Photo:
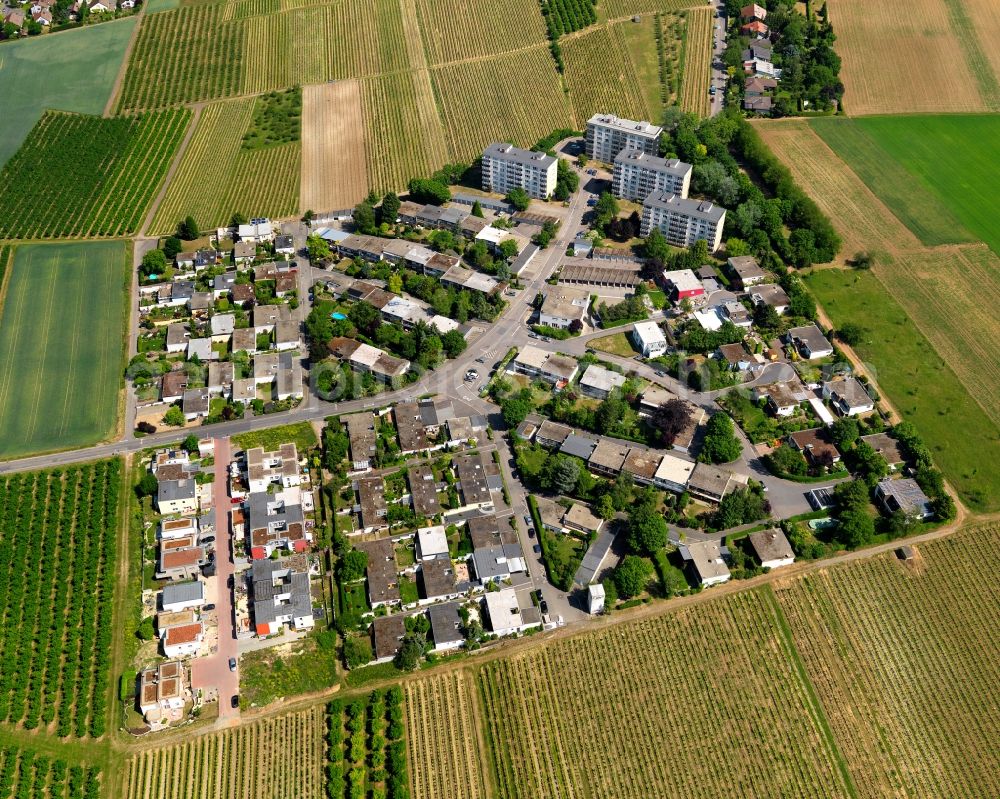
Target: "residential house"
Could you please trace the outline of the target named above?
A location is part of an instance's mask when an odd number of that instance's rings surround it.
[[[583,289],[579,289],[567,286],[558,285],[550,288],[539,311],[539,324],[545,326],[561,329],[569,329],[575,322],[582,326],[586,317],[589,303],[589,292]]]
[[[307,527],[301,502],[301,489],[297,487],[273,492],[263,491],[250,493],[246,509],[246,528],[249,532],[250,554],[251,560],[267,559],[278,549],[286,549],[295,552],[306,552],[313,535]]]
[[[237,275],[235,271],[230,271],[215,276],[213,280],[213,294],[216,299],[221,298],[230,293],[236,284]]]
[[[274,247],[275,253],[280,255],[291,256],[295,254],[293,239],[292,235],[277,235],[274,239]]]
[[[621,388],[626,383],[626,377],[622,374],[608,369],[598,364],[590,364],[580,379],[579,386],[583,394],[602,400],[608,397],[613,390]]]
[[[782,382],[761,386],[754,387],[753,392],[755,402],[766,397],[766,409],[775,416],[786,417],[794,415],[801,403],[805,401],[806,395],[801,383],[796,382]]]
[[[724,361],[729,370],[737,372],[744,372],[750,368],[754,362],[753,359],[747,351],[743,343],[730,344],[720,345],[717,351],[717,355],[720,360]]]
[[[436,525],[431,527],[419,528],[416,533],[416,558],[421,561],[439,558],[448,558],[449,552],[448,539],[443,525]]]
[[[853,416],[868,413],[874,410],[875,405],[862,383],[852,376],[843,376],[823,383],[822,393],[824,399],[828,399],[835,410],[842,416]]]
[[[876,433],[859,437],[861,441],[865,442],[881,455],[888,465],[892,468],[898,467],[905,461],[897,440],[885,433]]]
[[[878,482],[875,489],[875,499],[887,514],[901,512],[908,517],[923,520],[933,515],[931,501],[921,488],[917,481],[911,478],[887,478]]]
[[[740,35],[761,38],[767,37],[769,31],[768,25],[758,20],[755,20],[741,26],[740,31]]]
[[[723,323],[729,322],[738,327],[745,328],[751,328],[752,321],[749,313],[743,304],[733,300],[729,300],[716,307],[716,311]]]
[[[812,360],[826,357],[833,354],[833,348],[820,329],[814,324],[789,329],[786,335],[786,341],[798,354],[807,359]]]
[[[576,502],[564,513],[562,521],[567,528],[589,535],[595,535],[599,533],[605,521],[595,514],[584,504]]]
[[[244,351],[252,355],[257,352],[256,339],[257,334],[255,328],[249,327],[234,329],[231,340],[231,351],[234,352]]]
[[[723,558],[724,548],[718,540],[690,542],[679,547],[680,554],[693,578],[703,587],[707,587],[723,583],[730,579],[730,572]]]
[[[622,151],[615,157],[612,186],[612,193],[617,197],[640,203],[653,192],[666,192],[676,194],[683,198],[688,196],[693,166],[675,158],[666,159],[635,149],[627,149]]]
[[[841,461],[841,456],[835,445],[827,439],[827,432],[824,427],[791,432],[788,437],[789,443],[793,448],[802,453],[811,465],[829,468]]]
[[[295,442],[282,443],[276,451],[267,452],[261,447],[249,448],[245,453],[246,472],[248,487],[251,493],[266,492],[272,484],[288,489],[302,484],[302,476],[299,465],[299,456]]]
[[[457,601],[431,605],[427,612],[430,624],[430,630],[435,652],[439,652],[456,649],[462,646],[465,640],[462,630],[462,624],[459,612],[460,605]]]
[[[705,290],[702,282],[692,270],[688,269],[680,270],[663,270],[662,279],[664,287],[673,302],[678,304],[686,300],[697,300],[705,295]]]
[[[204,636],[204,626],[200,621],[191,624],[172,627],[168,628],[161,640],[164,657],[174,660],[199,654]]]
[[[741,20],[746,21],[751,21],[756,20],[763,21],[767,15],[767,10],[763,7],[757,4],[751,4],[741,9]]]
[[[494,508],[491,490],[500,490],[502,484],[497,466],[482,451],[456,456],[453,461],[453,467],[457,475],[463,508],[477,507],[481,511],[492,512]]]
[[[646,321],[633,324],[632,339],[642,355],[647,358],[654,358],[666,353],[667,343],[663,332],[659,325],[651,321]]]
[[[137,704],[139,711],[148,723],[155,724],[172,720],[181,721],[183,709],[190,695],[189,686],[189,677],[182,663],[178,661],[169,661],[143,670],[139,677]]]
[[[659,488],[677,493],[686,491],[692,475],[696,467],[695,463],[666,452],[660,460],[653,477],[652,484]]]
[[[511,361],[510,368],[514,371],[532,377],[537,377],[558,386],[568,384],[575,376],[579,368],[576,360],[565,356],[556,355],[533,345],[527,345],[520,348],[515,358]]]
[[[421,561],[418,571],[418,589],[422,599],[428,601],[458,598],[468,587],[468,583],[458,584],[455,569],[450,559],[446,555],[442,557]]]
[[[395,358],[377,348],[350,338],[336,337],[328,343],[328,348],[333,355],[349,363],[355,371],[369,372],[384,380],[389,380],[402,377],[409,369],[411,363],[407,360]]]
[[[490,631],[499,636],[509,635],[519,633],[541,624],[541,617],[539,612],[532,604],[521,608],[515,589],[505,588],[498,591],[486,593],[484,599],[485,619],[489,626]]]
[[[366,572],[368,589],[369,603],[373,609],[388,605],[399,605],[400,595],[394,547],[391,539],[379,539],[374,541],[358,542],[355,548],[368,554],[368,563]]]
[[[277,560],[266,559],[253,561],[251,569],[251,589],[253,605],[254,628],[257,635],[263,637],[277,634],[284,623],[294,630],[313,629],[314,623],[307,556],[301,554]]]
[[[299,322],[294,320],[284,320],[276,323],[274,339],[274,348],[280,352],[297,349],[300,343],[299,328]]]
[[[198,359],[202,362],[219,359],[219,353],[212,349],[212,338],[194,338],[188,340],[187,355],[188,360]]]
[[[584,461],[588,461],[590,457],[597,445],[597,440],[588,436],[571,433],[563,442],[560,447],[560,452],[577,457]]]
[[[520,545],[515,543],[474,549],[471,561],[476,580],[483,586],[491,582],[498,583],[508,580],[515,574],[526,572],[527,568]]]
[[[273,241],[275,237],[275,232],[274,227],[270,220],[263,218],[252,218],[247,224],[237,225],[236,234],[239,241],[257,244]]]
[[[235,316],[232,314],[216,314],[211,317],[210,324],[211,338],[214,343],[227,343],[231,337],[235,329]]]
[[[548,419],[544,419],[540,425],[535,435],[535,442],[544,447],[551,449],[558,449],[568,437],[573,433],[572,428],[552,421]]]
[[[531,197],[544,200],[551,195],[556,188],[557,168],[557,159],[542,152],[523,150],[507,143],[492,143],[484,150],[481,161],[482,187],[484,191],[507,195],[512,189],[522,189]]]
[[[774,284],[763,284],[754,287],[748,291],[748,295],[751,302],[756,306],[763,305],[767,305],[774,308],[779,315],[784,314],[789,304],[789,297],[785,291],[781,286]]]
[[[622,466],[622,471],[628,473],[636,484],[643,485],[652,485],[659,467],[662,461],[662,455],[656,451],[641,449],[637,447],[632,447],[629,452]]]
[[[160,609],[168,613],[203,607],[205,603],[204,584],[197,580],[189,582],[177,583],[171,583],[164,586],[161,592]]]
[[[161,379],[161,401],[170,404],[182,400],[184,392],[187,386],[188,378],[186,373],[182,370],[174,370],[164,374]]]
[[[206,418],[210,410],[210,393],[208,388],[185,389],[182,400],[182,409],[185,419],[189,422],[194,421],[200,418]]]
[[[251,263],[256,259],[256,244],[252,242],[235,242],[233,252],[233,260],[236,265],[243,265]]]
[[[629,451],[628,447],[611,439],[601,439],[591,454],[588,463],[588,467],[591,472],[613,479],[619,474]]]
[[[387,505],[384,494],[385,488],[383,478],[376,476],[370,477],[361,477],[356,480],[358,497],[358,503],[360,522],[363,532],[370,533],[388,527],[387,516]]]
[[[746,289],[752,286],[763,282],[767,275],[753,256],[729,257],[727,262],[730,274],[732,275],[735,286],[740,289]]]
[[[194,539],[188,538],[162,542],[160,548],[157,571],[155,576],[157,580],[188,580],[196,578],[201,572],[201,567],[208,562],[205,548],[200,546],[194,546]],[[177,546],[187,544],[189,546]]]
[[[402,643],[406,630],[404,618],[400,615],[390,615],[392,616],[375,617],[372,622],[371,629],[372,644],[374,656],[374,663],[382,663],[391,661],[402,647]]]
[[[771,528],[766,530],[751,533],[748,537],[750,545],[757,559],[763,568],[772,569],[790,565],[794,562],[795,558],[793,550],[783,532],[777,528]]]
[[[197,511],[197,485],[194,479],[186,478],[182,479],[160,479],[158,483],[156,503],[158,512],[163,515],[177,514],[181,515],[192,514]]]
[[[718,503],[725,496],[735,490],[746,488],[749,482],[748,475],[734,473],[721,467],[703,463],[697,463],[694,468],[688,481],[687,490],[694,497],[710,503]]]
[[[378,438],[375,427],[375,416],[370,412],[361,412],[342,416],[340,420],[344,423],[350,442],[350,453],[353,472],[367,471],[372,468],[371,459],[377,454],[377,442]]]
[[[437,492],[437,486],[431,466],[427,464],[419,464],[408,469],[408,480],[412,506],[415,513],[418,517],[432,518],[442,511]]]
[[[169,354],[178,354],[184,352],[188,349],[188,344],[190,336],[187,324],[180,322],[176,322],[168,325],[166,335],[166,352]]]

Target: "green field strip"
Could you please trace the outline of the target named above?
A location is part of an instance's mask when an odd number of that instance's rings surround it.
[[[795,644],[791,628],[777,600],[772,585],[766,585],[758,590],[764,597],[774,616],[783,645],[807,695],[810,708],[813,718],[841,775],[845,788],[849,795],[857,799],[858,793],[844,757],[838,746],[832,729],[817,692],[809,676],[804,662]]]
[[[986,107],[991,110],[1000,110],[1000,85],[989,60],[981,48],[975,24],[966,11],[961,0],[944,0],[951,25],[962,51],[969,70],[976,82],[978,90]]]

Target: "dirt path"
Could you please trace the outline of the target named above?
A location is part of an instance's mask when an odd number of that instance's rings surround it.
[[[146,238],[148,229],[166,194],[172,180],[192,139],[206,103],[202,102],[192,105],[193,116],[184,137],[179,146],[161,186],[149,209],[140,229],[136,235],[137,239]]]
[[[131,55],[146,13],[146,7],[144,2],[136,15],[136,22],[124,54],[122,62],[103,112],[103,117],[110,117],[118,101],[122,85],[128,69]]]

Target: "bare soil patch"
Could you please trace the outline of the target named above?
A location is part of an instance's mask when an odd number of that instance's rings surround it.
[[[362,118],[360,84],[355,79],[303,87],[302,162],[300,208],[319,211],[330,210],[352,206],[364,198],[368,190],[368,172]]]

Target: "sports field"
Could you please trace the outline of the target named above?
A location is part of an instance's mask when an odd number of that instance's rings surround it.
[[[136,22],[136,16],[121,20],[48,36],[36,37],[13,43],[4,43],[0,55],[0,83],[3,87],[3,112],[0,116],[0,167],[15,152],[46,109],[71,111],[100,115],[108,101],[132,31]]]
[[[814,573],[775,592],[855,783],[858,797],[942,797],[963,798],[1000,796],[1000,716],[991,711],[995,687],[1000,679],[1000,632],[996,610],[1000,605],[1000,583],[982,576],[983,555],[1000,547],[1000,527],[994,525],[967,529],[948,538],[917,546],[917,560],[904,566],[892,553]]]
[[[115,426],[122,383],[126,283],[130,266],[129,248],[124,241],[92,243],[24,245],[15,249],[13,269],[9,270],[0,315],[0,458],[13,458],[50,450],[78,448],[94,444],[110,435]]]
[[[882,266],[868,272],[840,269],[821,269],[804,276],[808,286],[837,328],[851,321],[863,329],[864,340],[854,348],[903,417],[915,424],[945,475],[967,506],[978,512],[1000,511],[1000,471],[993,466],[1000,461],[1000,428],[983,409],[996,401],[996,384],[992,368],[984,367],[977,372],[978,359],[967,350],[956,353],[954,358],[944,359],[959,348],[958,340],[944,346],[930,341],[913,320],[918,317],[923,325],[937,324],[935,335],[947,340],[952,331],[943,322],[948,319],[947,305],[929,304],[923,309],[908,299],[905,310],[892,294],[896,281],[919,280],[918,276],[907,277],[909,261],[902,260],[896,272],[882,279]],[[961,375],[969,375],[969,382],[963,385]],[[989,346],[990,338],[984,335],[983,346]],[[971,326],[968,335],[977,334]]]
[[[817,119],[810,121],[816,131],[909,228],[928,245],[981,239],[1000,255],[1000,191],[997,187],[997,166],[1000,162],[1000,114],[960,115],[880,116],[858,119]]]
[[[996,4],[986,0],[913,0],[907,4],[905,13],[894,3],[873,3],[868,0],[829,0],[830,18],[837,35],[836,49],[843,61],[840,75],[845,87],[845,110],[852,116],[892,113],[962,112],[1000,110],[1000,89],[996,64],[1000,61],[998,50]]]

